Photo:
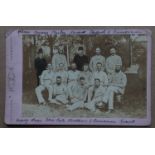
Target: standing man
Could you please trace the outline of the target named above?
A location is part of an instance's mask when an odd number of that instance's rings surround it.
[[[60,48],[58,53],[54,54],[52,60],[52,64],[54,71],[57,71],[59,67],[59,64],[62,63],[64,64],[64,68],[67,72],[68,68],[66,57],[63,52],[62,48]]]
[[[72,85],[74,86],[70,87],[69,92],[69,97],[72,105],[67,105],[67,109],[70,111],[77,110],[75,109],[82,108],[84,105],[85,100],[86,102],[87,94],[87,86],[85,84],[85,79],[84,77],[80,77],[79,82],[78,81],[77,85]]]
[[[76,85],[77,84],[80,72],[80,70],[79,72],[76,68],[76,64],[74,63],[72,63],[71,66],[71,70],[68,71],[68,88],[69,88],[75,84]]]
[[[59,67],[57,72],[55,72],[55,77],[60,76],[62,79],[62,85],[63,83],[66,87],[67,86],[68,76],[67,70],[66,72],[64,69],[64,65],[65,64],[61,63],[60,62]],[[56,78],[55,79],[56,81]]]
[[[62,83],[62,78],[59,76],[57,76],[56,79],[56,84],[53,85],[53,88],[52,93],[53,99],[50,100],[50,103],[59,105],[64,104],[68,104],[68,99],[67,101],[68,96],[68,92],[66,86],[65,87]]]
[[[112,76],[109,79],[109,85],[106,92],[104,97],[103,98],[103,102],[108,104],[108,113],[111,113],[113,111],[114,107],[113,103],[114,101],[114,94],[117,93],[115,94],[119,94],[123,95],[124,93],[127,82],[127,78],[125,74],[121,71],[121,68],[122,64],[117,64],[115,68],[115,73],[110,75]]]
[[[47,62],[46,61],[43,57],[43,52],[41,48],[40,48],[37,54],[38,54],[36,59],[35,60],[35,65],[34,63],[37,77],[37,86],[39,86],[40,80],[40,78],[39,78],[42,73],[42,71],[44,71],[45,70],[47,66]]]
[[[89,102],[85,103],[85,107],[91,111],[94,112],[96,110],[96,106],[102,104],[102,99],[105,93],[105,89],[104,88],[101,84],[101,82],[99,78],[95,78],[97,79],[94,79],[94,84],[93,86],[89,88],[88,93],[88,101]]]
[[[108,84],[108,79],[107,74],[103,71],[102,70],[102,65],[99,61],[96,65],[96,70],[93,74],[92,79],[94,83],[94,79],[98,78],[99,80],[100,78],[100,82],[102,86],[106,89],[106,88]]]
[[[92,72],[96,71],[96,65],[99,61],[102,65],[102,70],[106,69],[104,68],[105,64],[105,57],[101,55],[101,49],[100,48],[96,48],[96,55],[91,58],[90,62],[89,67]]]
[[[54,74],[53,73],[51,64],[48,64],[48,66],[47,70],[44,70],[40,77],[40,84],[35,90],[35,91],[39,104],[46,104],[46,102],[43,97],[42,94],[42,93],[46,88],[48,91],[49,96],[48,99],[49,102],[52,98],[52,92],[53,78]]]
[[[121,64],[122,66],[122,60],[120,56],[116,55],[116,49],[115,48],[111,48],[110,50],[110,54],[111,54],[106,60],[106,72],[109,74],[111,74],[115,72],[115,65],[117,64]]]
[[[79,77],[80,79],[80,77],[84,77],[85,79],[85,83],[87,87],[90,87],[92,84],[92,73],[89,69],[89,65],[88,64],[84,64],[83,69],[84,70],[80,72]]]
[[[84,56],[84,51],[83,47],[79,47],[78,50],[78,52],[75,56],[73,61],[76,65],[77,66],[77,70],[82,71],[83,67],[85,63],[89,63],[88,58],[85,54]]]

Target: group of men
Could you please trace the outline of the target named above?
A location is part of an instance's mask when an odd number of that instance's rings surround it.
[[[106,104],[108,108],[108,113],[114,111],[114,94],[123,94],[127,83],[127,79],[125,74],[121,70],[122,65],[122,61],[121,57],[116,54],[116,49],[111,47],[110,52],[111,55],[107,58],[101,55],[101,49],[96,47],[96,54],[91,58],[90,63],[87,56],[86,54],[85,56],[83,47],[79,47],[77,55],[76,54],[73,61],[71,64],[70,69],[68,69],[66,58],[61,47],[58,51],[57,51],[52,58],[52,63],[48,64],[46,70],[45,68],[46,64],[40,49],[38,53],[39,57],[35,60],[35,64],[36,70],[42,71],[41,75],[40,72],[37,74],[38,78],[38,85],[35,91],[39,104],[45,104],[47,103],[44,98],[42,92],[47,89],[48,91],[48,104],[55,104],[60,105],[64,104],[67,110],[71,111],[75,110],[79,108],[84,108],[94,112],[97,110],[101,110]]]

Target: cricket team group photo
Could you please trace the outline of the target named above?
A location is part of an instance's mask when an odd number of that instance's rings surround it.
[[[147,44],[146,37],[144,36],[116,35],[107,35],[99,36],[101,35],[87,36],[55,36],[25,35],[23,38],[23,55],[24,59],[23,86],[23,116],[42,116],[47,115],[52,117],[61,116],[72,116],[87,117],[96,115],[102,117],[117,117],[122,116],[132,117],[136,116],[145,117],[146,77],[145,73],[146,69],[146,50]]]

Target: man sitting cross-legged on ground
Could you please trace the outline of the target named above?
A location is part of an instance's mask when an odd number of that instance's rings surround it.
[[[49,94],[48,100],[49,102],[52,98],[52,87],[54,74],[52,70],[52,65],[50,64],[48,64],[47,70],[44,70],[40,77],[40,84],[35,90],[35,91],[39,104],[46,104],[46,102],[44,98],[43,97],[42,92],[46,89],[47,89]]]
[[[115,73],[110,75],[112,76],[110,77],[109,78],[109,85],[106,92],[104,97],[103,98],[103,102],[108,104],[108,113],[112,112],[114,108],[113,101],[114,103],[114,96],[115,92],[117,94],[124,94],[125,89],[127,82],[127,78],[125,74],[121,71],[121,68],[122,64],[117,64],[115,67]]]
[[[99,78],[95,78],[97,79],[94,79],[94,86],[90,87],[88,91],[88,102],[84,104],[85,108],[86,108],[93,112],[96,111],[96,107],[101,104],[102,104],[102,99],[105,93],[105,90],[103,86],[102,86]]]
[[[87,92],[87,87],[85,83],[85,79],[84,77],[80,77],[79,82],[70,87],[69,91],[69,95],[70,99],[72,105],[67,105],[67,109],[70,111],[72,111],[78,108],[82,108],[84,105],[85,100],[86,102]]]
[[[62,78],[59,76],[57,76],[56,79],[56,84],[53,85],[52,96],[54,97],[50,100],[50,104],[51,103],[59,105],[64,104],[68,104],[68,99],[67,101],[68,96],[68,92],[66,86],[62,84]]]

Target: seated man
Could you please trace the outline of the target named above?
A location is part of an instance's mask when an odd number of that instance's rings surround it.
[[[64,65],[65,64],[61,63],[60,62],[58,70],[55,72],[55,83],[56,81],[56,77],[59,76],[62,78],[62,84],[64,84],[66,86],[67,85],[68,75],[67,71],[64,70]]]
[[[80,72],[79,77],[84,77],[85,79],[86,86],[89,88],[92,84],[92,73],[89,69],[89,65],[88,64],[84,64],[83,69],[84,70]]]
[[[69,93],[70,100],[72,104],[73,105],[67,105],[67,109],[71,111],[72,111],[78,108],[82,108],[84,105],[85,100],[86,102],[87,92],[87,88],[85,84],[85,79],[84,77],[80,77],[79,81],[80,82],[76,84],[71,87],[70,86]]]
[[[105,93],[105,89],[104,88],[101,84],[100,79],[96,79],[98,78],[94,79],[94,86],[90,87],[88,91],[88,103],[87,103],[84,105],[85,107],[93,112],[96,110],[96,106],[100,105],[102,103],[102,99]]]
[[[77,84],[78,79],[79,77],[80,71],[77,70],[77,67],[75,63],[72,63],[71,66],[71,70],[68,71],[68,88],[71,89],[69,88],[75,84]]]
[[[44,70],[40,77],[40,84],[35,90],[35,91],[39,104],[46,104],[46,102],[43,97],[42,94],[42,90],[43,92],[46,88],[47,89],[49,94],[48,100],[49,102],[52,98],[52,88],[54,73],[53,73],[51,64],[48,64],[47,70]]]
[[[103,98],[103,102],[108,104],[108,113],[111,113],[113,111],[114,107],[113,103],[114,101],[114,93],[119,94],[124,94],[125,89],[127,82],[127,78],[125,74],[121,71],[121,68],[122,64],[117,64],[115,67],[115,73],[110,75],[112,76],[110,77],[109,78],[109,85],[106,92],[104,97]]]
[[[103,71],[102,70],[102,65],[99,61],[96,65],[96,71],[93,72],[92,79],[93,80],[92,83],[93,85],[94,79],[99,78],[100,80],[100,84],[104,87],[105,91],[108,85],[108,79],[107,74]]]
[[[69,103],[68,102],[67,97],[68,99],[68,92],[66,86],[65,87],[62,83],[62,78],[59,76],[57,76],[56,79],[56,84],[53,85],[53,88],[52,93],[53,99],[50,100],[50,103],[53,103],[54,105],[54,103],[58,105],[65,104]]]

